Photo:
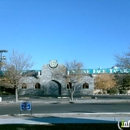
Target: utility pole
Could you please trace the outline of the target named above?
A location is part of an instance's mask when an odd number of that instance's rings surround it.
[[[2,53],[6,52],[5,53],[9,51],[6,50],[0,50],[0,71],[2,71],[2,68],[3,60],[6,60],[6,57],[1,55],[3,54]]]

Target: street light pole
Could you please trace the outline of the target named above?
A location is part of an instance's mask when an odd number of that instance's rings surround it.
[[[6,50],[0,50],[0,70],[1,72],[2,65],[2,61],[6,59],[4,55],[3,57],[2,54],[4,51],[5,53],[9,51]]]
[[[6,58],[6,57],[1,55],[3,54],[1,53],[8,52],[7,50],[0,50],[0,73],[2,69],[2,66],[3,60],[7,59]],[[1,90],[1,85],[0,88],[0,92],[1,94],[0,95],[2,96]],[[2,100],[2,97],[1,98],[0,96],[0,100]],[[1,76],[1,75],[0,74],[0,76]]]

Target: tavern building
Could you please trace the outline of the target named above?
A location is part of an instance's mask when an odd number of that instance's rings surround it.
[[[34,76],[30,75],[31,76],[23,77],[21,78],[19,86],[18,85],[19,91],[19,95],[27,95],[44,96],[69,96],[70,94],[66,80],[65,75],[69,73],[64,65],[60,64],[55,60],[51,60],[49,64],[44,64],[41,71],[35,71],[35,75]],[[80,79],[75,85],[76,87],[74,95],[81,96],[85,95],[89,95],[93,94],[94,88],[94,78],[90,75],[85,75],[80,78]]]

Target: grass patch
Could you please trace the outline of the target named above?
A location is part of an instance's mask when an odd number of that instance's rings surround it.
[[[10,125],[12,124],[6,125],[0,125],[0,130],[119,130],[117,126],[117,124],[111,124],[105,123],[107,124],[102,124],[96,123],[98,124],[60,124],[44,125]]]

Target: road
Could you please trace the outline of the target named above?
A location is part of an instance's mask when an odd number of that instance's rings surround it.
[[[32,113],[63,113],[94,113],[111,112],[130,112],[130,103],[97,103],[93,104],[89,103],[73,104],[68,103],[64,104],[57,103],[47,104],[42,103],[38,104],[32,104]],[[20,112],[20,105],[15,103],[11,103],[7,104],[0,104],[0,115],[11,114],[19,114]],[[25,113],[29,113],[29,111],[25,112],[21,112],[24,114]]]

